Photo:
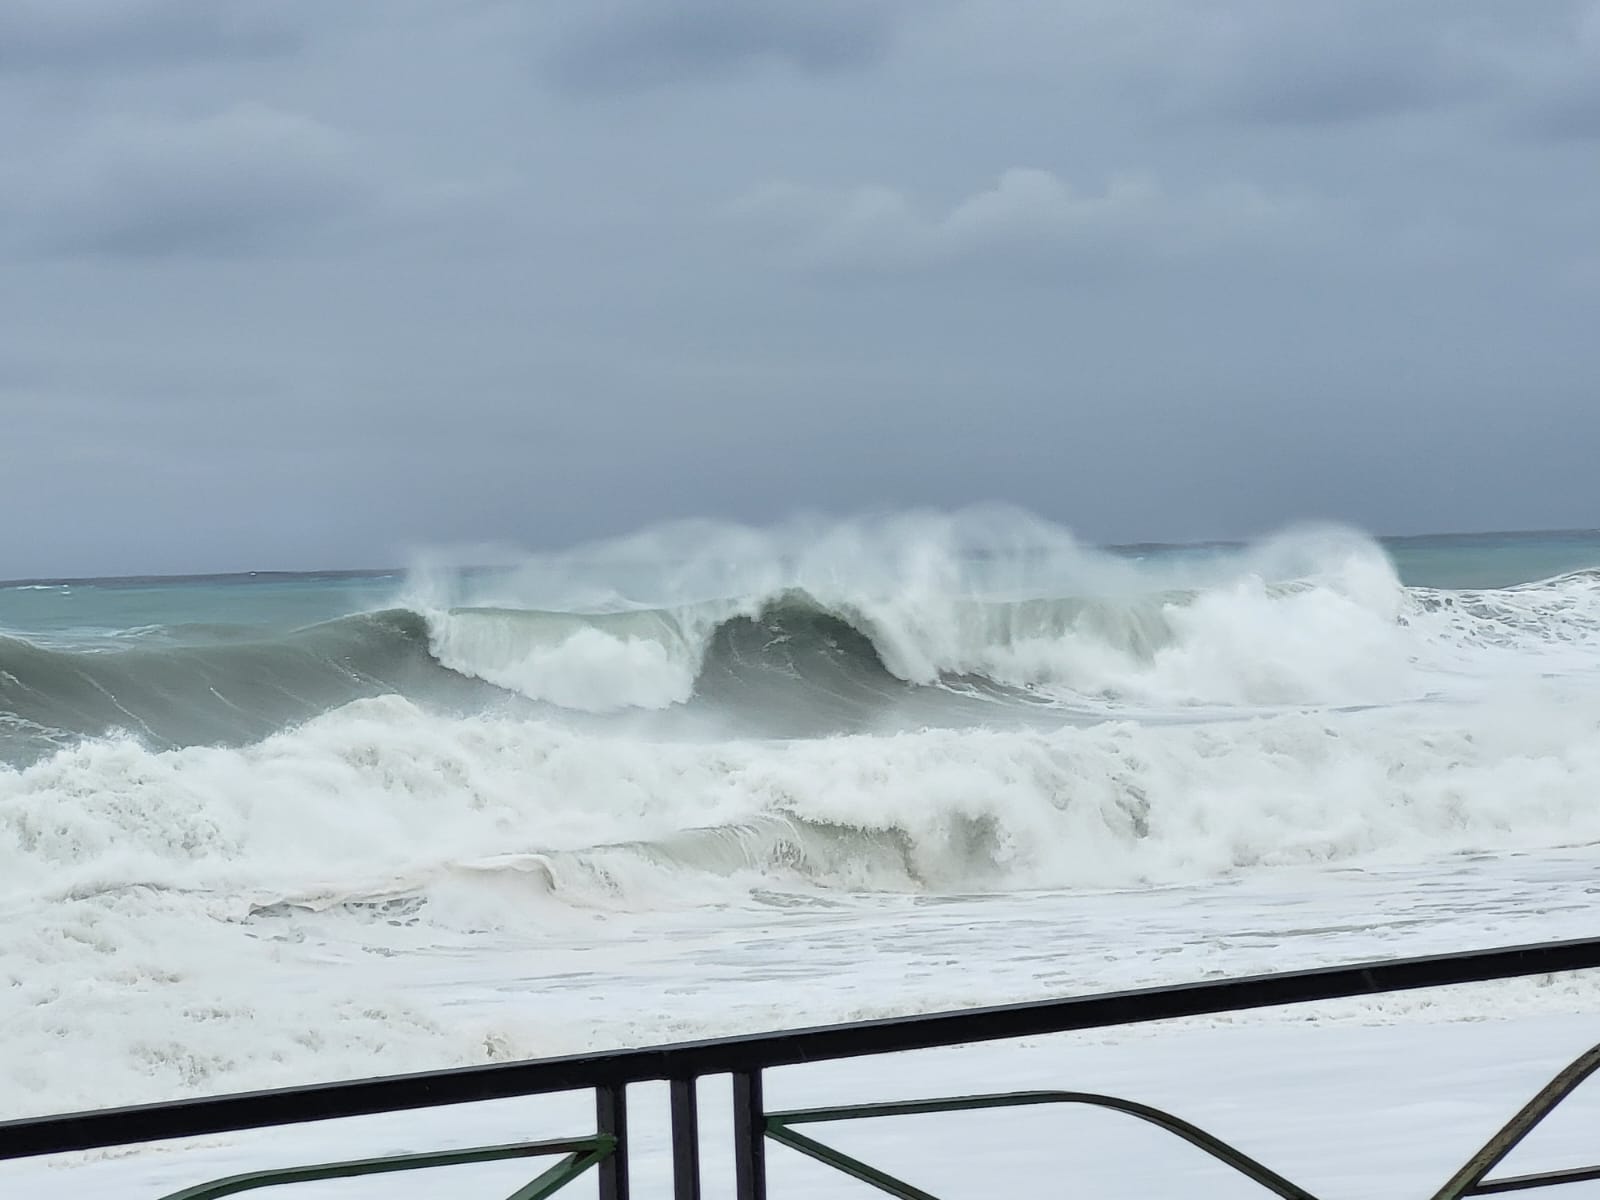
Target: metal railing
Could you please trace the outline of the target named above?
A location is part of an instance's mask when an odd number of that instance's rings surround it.
[[[629,1200],[626,1087],[646,1080],[670,1083],[674,1198],[697,1200],[700,1189],[697,1083],[706,1076],[732,1076],[735,1185],[739,1200],[766,1200],[766,1142],[775,1140],[903,1200],[938,1200],[932,1194],[796,1131],[798,1125],[925,1113],[1062,1104],[1088,1105],[1121,1112],[1174,1134],[1286,1200],[1317,1200],[1307,1191],[1214,1136],[1166,1112],[1122,1098],[1065,1091],[1011,1093],[768,1113],[763,1102],[763,1071],[777,1067],[1600,967],[1600,938],[1358,964],[684,1043],[650,1048],[436,1071],[0,1122],[0,1161],[381,1113],[584,1090],[595,1097],[595,1132],[572,1138],[266,1170],[199,1184],[172,1194],[164,1200],[204,1200],[280,1184],[528,1157],[561,1156],[557,1163],[513,1193],[511,1200],[546,1197],[594,1166],[601,1200]],[[1448,1200],[1600,1178],[1600,1166],[1493,1179],[1487,1174],[1600,1064],[1599,1045],[1563,1070],[1437,1192],[1433,1200]]]

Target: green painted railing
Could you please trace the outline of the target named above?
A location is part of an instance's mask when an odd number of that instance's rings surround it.
[[[939,1200],[936,1195],[794,1130],[794,1125],[926,1114],[1065,1104],[1092,1106],[1122,1112],[1149,1123],[1188,1142],[1286,1200],[1317,1200],[1313,1195],[1213,1135],[1161,1109],[1112,1096],[1060,1091],[1032,1091],[802,1110],[770,1114],[766,1120],[766,1136],[902,1200]]]
[[[616,1151],[616,1138],[600,1135],[574,1140],[517,1143],[461,1150],[419,1153],[259,1171],[240,1174],[197,1185],[167,1195],[161,1200],[211,1200],[251,1190],[288,1184],[346,1178],[531,1157],[563,1155],[560,1161],[511,1194],[508,1200],[542,1200],[582,1175],[588,1168],[602,1162]]]
[[[901,1200],[940,1200],[936,1194],[794,1130],[795,1125],[926,1114],[1063,1104],[1082,1105],[1122,1112],[1151,1124],[1183,1140],[1284,1200],[1317,1200],[1316,1196],[1215,1136],[1167,1112],[1122,1098],[1092,1093],[1033,1091],[799,1110],[767,1114],[765,1136]],[[1487,1142],[1431,1199],[1452,1200],[1600,1179],[1600,1165],[1490,1179],[1486,1175],[1588,1077],[1600,1068],[1600,1044],[1575,1059]]]
[[[283,1125],[561,1092],[588,1091],[594,1097],[595,1133],[575,1138],[431,1152],[257,1171],[190,1186],[162,1200],[208,1200],[273,1186],[522,1158],[557,1157],[557,1162],[514,1192],[510,1200],[532,1200],[550,1195],[596,1167],[600,1200],[629,1200],[626,1089],[632,1082],[669,1082],[675,1199],[697,1200],[701,1192],[697,1081],[717,1074],[732,1077],[734,1169],[738,1200],[766,1200],[768,1141],[811,1157],[900,1200],[937,1200],[935,1194],[799,1132],[798,1126],[921,1114],[1080,1104],[1124,1113],[1180,1138],[1284,1200],[1316,1200],[1313,1194],[1213,1135],[1167,1112],[1126,1099],[1092,1093],[1049,1091],[968,1096],[768,1113],[762,1099],[764,1071],[775,1067],[1099,1028],[1600,967],[1600,937],[1222,980],[535,1061],[509,1063],[0,1122],[0,1161]],[[1557,1075],[1435,1193],[1433,1200],[1453,1200],[1600,1179],[1600,1165],[1489,1179],[1510,1151],[1600,1066],[1599,1045]]]

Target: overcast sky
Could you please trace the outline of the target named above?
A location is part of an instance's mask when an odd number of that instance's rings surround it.
[[[792,514],[1013,501],[1099,540],[1171,540],[1258,532],[1309,517],[1395,532],[1600,525],[1600,3],[1439,0],[788,0],[2,0],[0,41],[0,577],[403,563],[412,547],[497,541],[545,547],[693,514],[765,523]]]

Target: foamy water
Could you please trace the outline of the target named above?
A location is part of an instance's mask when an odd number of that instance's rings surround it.
[[[103,584],[0,594],[0,979],[8,1052],[0,1064],[0,1107],[6,1115],[1056,994],[1214,974],[1590,933],[1592,845],[1600,835],[1600,582],[1600,545],[1567,538],[1560,573],[1518,580],[1520,565],[1555,552],[1538,539],[1445,546],[1476,580],[1500,570],[1506,586],[1456,588],[1446,570],[1404,575],[1417,547],[1386,548],[1347,530],[1303,530],[1246,547],[1105,554],[1033,519],[989,513],[757,531],[683,527],[486,571],[419,570],[405,579]],[[1594,998],[1582,981],[1442,1004],[1417,999],[1327,1007],[1328,1023],[1591,1012]]]

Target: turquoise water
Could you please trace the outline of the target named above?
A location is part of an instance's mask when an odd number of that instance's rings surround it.
[[[1406,671],[1444,679],[1462,654],[1519,647],[1530,665],[1600,635],[1599,534],[1593,531],[1402,538],[1379,543],[1342,531],[1302,531],[1251,545],[1084,548],[1046,525],[930,525],[922,520],[826,530],[803,542],[767,543],[748,532],[695,543],[677,535],[530,559],[511,568],[436,573],[318,573],[42,582],[0,587],[0,762],[29,763],[86,739],[130,735],[152,749],[200,745],[244,746],[356,701],[392,694],[444,715],[499,713],[584,726],[625,719],[665,737],[713,726],[721,736],[813,737],[853,731],[1078,722],[1132,714],[1143,720],[1248,711],[1261,704],[1372,704],[1392,700]]]
[[[399,573],[354,577],[323,572],[265,577],[249,575],[75,581],[68,583],[31,582],[23,585],[0,585],[0,631],[35,637],[90,641],[100,638],[111,640],[185,630],[197,637],[207,625],[288,630],[371,609],[395,594],[404,575]]]
[[[405,571],[372,573],[313,572],[73,581],[31,580],[21,584],[0,583],[0,631],[51,637],[122,637],[134,632],[218,624],[288,630],[386,606],[404,593]],[[1378,539],[1406,586],[1453,589],[1503,588],[1587,569],[1600,569],[1600,530],[1431,535]],[[1111,552],[1157,559],[1227,557],[1239,548],[1229,545],[1112,547]]]
[[[1499,588],[1540,581],[1577,571],[1600,568],[1600,530],[1558,532],[1461,534],[1382,539],[1381,543],[1395,563],[1402,582],[1410,586],[1458,589]]]

